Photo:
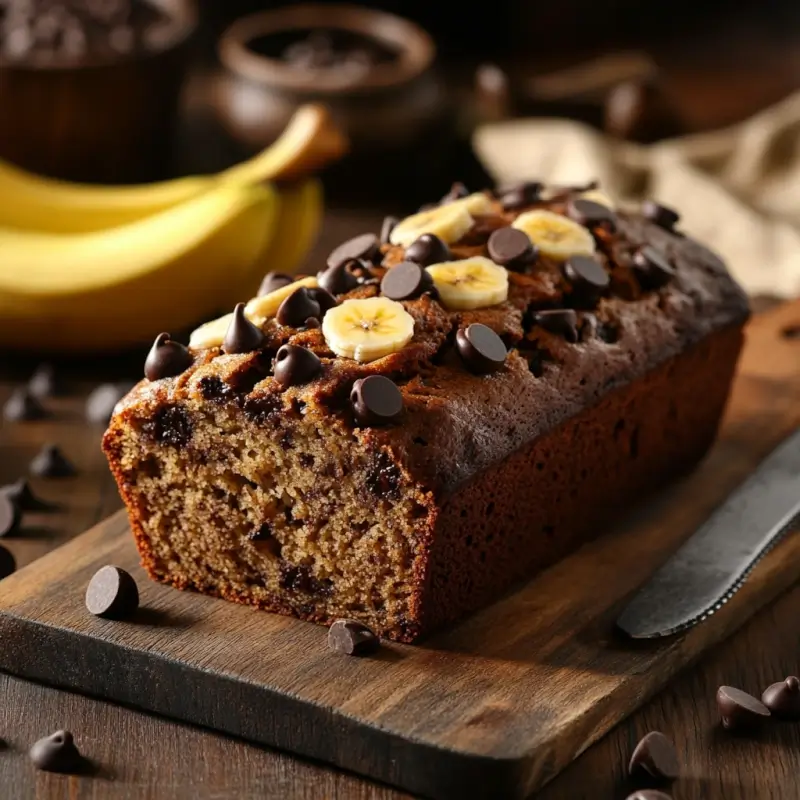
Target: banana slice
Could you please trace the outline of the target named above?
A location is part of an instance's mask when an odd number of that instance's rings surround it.
[[[597,189],[582,192],[579,196],[580,198],[601,204],[611,209],[615,209],[615,204],[609,195],[602,191]]]
[[[565,260],[575,255],[593,255],[595,251],[595,243],[590,231],[579,224],[562,215],[546,210],[534,210],[521,214],[511,225],[525,232],[542,255],[561,261]]]
[[[261,325],[266,320],[275,316],[282,302],[300,287],[315,288],[319,285],[316,278],[312,276],[298,280],[263,296],[250,299],[245,308],[245,316],[256,325]]]
[[[504,302],[508,295],[508,273],[506,269],[497,265],[489,259],[481,256],[433,265],[427,268],[439,293],[440,298],[445,307],[455,310],[466,310],[487,307]]]
[[[221,346],[230,323],[233,317],[233,312],[211,321],[199,327],[191,333],[189,347],[193,349],[206,349]]]
[[[493,205],[491,200],[484,192],[477,192],[446,204],[440,207],[460,206],[466,208],[470,215],[475,216],[491,214],[493,210]]]
[[[372,361],[400,350],[412,339],[414,331],[414,319],[406,311],[402,304],[384,297],[376,297],[364,299],[350,299],[327,311],[322,321],[322,333],[330,349],[338,355],[364,363]]]
[[[454,243],[460,239],[469,231],[473,224],[473,219],[471,215],[463,201],[471,198],[462,198],[462,200],[451,203],[409,216],[399,222],[392,231],[390,237],[391,244],[406,247],[413,243],[420,236],[427,233],[434,234],[448,244]]]

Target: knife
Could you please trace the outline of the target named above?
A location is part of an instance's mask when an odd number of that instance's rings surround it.
[[[625,609],[617,621],[617,626],[632,638],[657,638],[681,632],[704,620],[721,607],[741,586],[758,561],[777,544],[800,514],[800,428],[782,442],[722,504],[696,532],[656,573]]]

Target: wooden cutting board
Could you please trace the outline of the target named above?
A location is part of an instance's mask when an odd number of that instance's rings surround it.
[[[758,566],[745,587],[716,616],[683,636],[660,642],[627,642],[616,634],[612,623],[626,600],[779,440],[800,424],[800,338],[784,335],[789,326],[800,326],[800,302],[754,320],[722,434],[708,459],[690,477],[653,500],[613,530],[489,608],[417,647],[389,644],[373,659],[351,659],[326,650],[324,628],[156,585],[142,574],[124,515],[116,515],[0,583],[0,669],[35,680],[103,697],[323,760],[434,798],[524,797],[558,773],[583,750],[652,695],[679,670],[737,629],[747,618],[800,577],[800,536],[790,536]],[[132,622],[108,622],[88,615],[82,602],[86,584],[96,569],[110,562],[130,570],[139,581],[143,606]]]

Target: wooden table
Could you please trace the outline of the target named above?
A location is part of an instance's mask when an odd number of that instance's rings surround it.
[[[248,798],[365,798],[391,800],[409,796],[335,770],[199,729],[0,675],[0,736],[10,745],[0,752],[0,797],[10,800],[39,800],[127,798],[169,800]],[[627,758],[639,737],[649,730],[663,730],[676,741],[687,776],[672,788],[675,800],[755,800],[800,798],[800,725],[771,727],[761,740],[735,738],[720,732],[713,697],[721,682],[757,692],[771,682],[800,671],[800,586],[753,619],[735,637],[593,747],[539,795],[547,800],[623,798],[634,788],[625,779]],[[39,481],[34,484],[42,495],[63,502],[63,511],[51,517],[41,516],[23,538],[7,541],[22,566],[118,509],[120,503],[98,445],[101,432],[82,421],[83,398],[98,380],[114,377],[139,378],[141,356],[119,361],[75,361],[59,366],[70,382],[70,395],[50,403],[57,413],[52,420],[32,426],[3,424],[0,430],[0,485],[17,478],[43,441],[57,441],[82,467],[81,476],[65,483]],[[100,768],[94,777],[79,778],[37,773],[26,758],[27,749],[34,740],[63,726],[73,731],[82,749]],[[326,254],[335,242],[378,225],[377,215],[354,211],[329,214],[317,254]],[[35,365],[29,360],[4,360],[0,369],[0,404]]]

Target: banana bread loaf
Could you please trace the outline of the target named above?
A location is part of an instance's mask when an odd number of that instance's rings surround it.
[[[388,219],[380,236],[364,234],[339,246],[313,277],[266,276],[260,295],[193,333],[188,349],[162,333],[147,358],[144,380],[119,404],[102,443],[126,506],[145,569],[157,581],[321,623],[343,616],[358,619],[390,639],[408,642],[480,606],[603,530],[603,523],[652,488],[695,465],[714,439],[740,350],[748,302],[717,256],[677,231],[678,214],[654,203],[623,212],[593,186],[555,189],[528,182],[493,192],[469,194],[458,184],[441,202],[398,222]]]

